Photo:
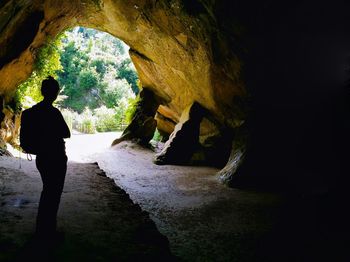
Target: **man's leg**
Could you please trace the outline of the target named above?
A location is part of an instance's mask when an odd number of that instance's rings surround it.
[[[39,235],[47,235],[54,234],[56,230],[57,213],[64,184],[65,177],[67,165],[66,164],[67,159],[62,157],[58,158],[49,158],[39,156],[36,161],[38,170],[40,172],[43,184],[43,189],[41,194],[38,213],[37,218],[37,226],[36,233]]]

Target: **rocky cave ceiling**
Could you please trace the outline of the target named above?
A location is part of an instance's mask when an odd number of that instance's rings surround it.
[[[219,156],[225,164],[231,149],[229,161],[220,176],[230,181],[246,154],[244,172],[278,174],[280,169],[298,163],[304,170],[315,170],[318,160],[327,160],[320,152],[317,139],[347,129],[338,122],[322,129],[322,112],[332,119],[343,119],[347,101],[333,99],[341,88],[337,84],[346,78],[339,70],[345,71],[347,56],[350,52],[348,4],[329,3],[325,4],[315,1],[282,1],[180,0],[141,0],[135,1],[87,0],[66,1],[52,0],[1,0],[0,5],[0,94],[3,106],[11,100],[18,84],[30,75],[36,55],[41,46],[67,28],[79,25],[107,32],[122,40],[130,46],[130,54],[145,90],[142,115],[128,130],[127,138],[141,134],[137,128],[157,126],[162,132],[182,131],[188,139],[183,139],[181,135],[172,135],[167,143],[170,148],[191,141],[199,134],[200,145],[215,148],[208,157]],[[343,148],[334,148],[335,142],[327,139],[327,150],[339,152],[337,157],[333,156],[325,170],[330,170],[335,160],[341,158]],[[155,161],[167,161],[167,152]],[[155,115],[157,122],[149,120]],[[185,149],[180,146],[176,154]],[[175,155],[171,148],[169,155]],[[271,155],[275,164],[271,165]],[[189,160],[178,159],[172,162]],[[335,110],[324,110],[331,107]]]

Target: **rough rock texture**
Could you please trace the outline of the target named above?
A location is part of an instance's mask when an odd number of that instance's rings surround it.
[[[183,113],[179,122],[176,126],[174,131],[169,138],[164,147],[160,153],[156,155],[154,162],[157,164],[184,164],[188,163],[192,156],[194,152],[199,146],[199,139],[200,123],[203,117],[204,111],[202,107],[196,102],[195,102],[183,111]]]
[[[132,140],[139,144],[143,145],[147,145],[152,138],[154,134],[157,124],[156,120],[154,119],[157,109],[159,105],[159,102],[153,92],[146,88],[143,88],[139,94],[139,98],[137,102],[135,114],[130,124],[124,131],[121,137],[113,141],[112,146],[116,145],[121,142],[127,140]]]
[[[0,96],[0,155],[6,155],[10,157],[11,153],[7,151],[6,143],[11,143],[9,144],[16,145],[17,143],[18,135],[20,120],[20,113],[16,112],[13,108],[13,103],[7,104],[9,103],[5,103],[4,99]]]
[[[0,18],[0,78],[1,82],[0,95],[4,95],[6,102],[11,100],[14,92],[18,84],[29,76],[32,70],[34,61],[38,50],[46,41],[55,36],[64,29],[72,25],[82,13],[85,9],[80,1],[41,1],[37,0],[31,1],[26,1],[1,1]]]
[[[157,115],[160,130],[165,133],[170,133],[173,126],[177,124],[184,110],[195,101],[207,109],[208,115],[201,123],[200,141],[220,135],[223,129],[234,135],[243,124],[249,122],[249,148],[245,151],[248,157],[241,157],[248,163],[237,169],[236,162],[231,162],[238,174],[261,177],[270,176],[272,182],[286,174],[298,183],[295,173],[309,181],[321,180],[327,181],[331,174],[347,174],[342,170],[349,170],[344,156],[349,146],[349,121],[348,92],[344,91],[343,84],[347,78],[348,56],[350,49],[348,2],[322,2],[314,0],[286,1],[222,0],[139,0],[123,1],[101,0],[70,1],[46,0],[21,1],[7,0],[0,3],[0,95],[4,96],[6,101],[10,100],[17,85],[30,74],[37,51],[44,42],[70,26],[80,25],[106,31],[123,40],[131,47],[130,54],[143,84],[162,100]],[[247,104],[247,92],[250,98]],[[229,138],[226,143],[232,144]]]
[[[244,159],[246,155],[247,146],[248,142],[248,133],[244,126],[241,128],[236,130],[236,132],[232,141],[230,156],[225,166],[218,174],[221,181],[229,186],[233,186],[238,185],[237,180],[236,182],[237,176],[231,174],[236,174],[237,171],[244,162]]]
[[[216,4],[208,1],[121,1],[117,2],[109,0],[101,1],[57,1],[53,0],[39,1],[10,1],[1,2],[0,11],[0,51],[0,95],[4,96],[6,101],[10,100],[18,84],[29,76],[38,50],[44,43],[66,28],[77,25],[91,27],[108,32],[125,41],[130,47],[130,54],[137,70],[143,86],[145,86],[161,99],[162,106],[158,109],[157,118],[159,130],[166,135],[170,135],[186,107],[196,101],[205,107],[215,120],[217,124],[202,124],[201,131],[206,130],[206,137],[210,133],[216,133],[223,126],[235,127],[241,124],[244,112],[234,105],[235,98],[244,99],[245,93],[239,74],[241,65],[237,57],[228,45],[227,40],[216,21],[215,8]],[[154,129],[155,122],[151,118],[138,122],[140,130],[145,126],[150,130]],[[124,139],[137,136],[139,134],[131,134],[130,130],[135,130],[135,120],[125,133]],[[140,139],[144,142],[152,135],[144,134],[147,139]]]

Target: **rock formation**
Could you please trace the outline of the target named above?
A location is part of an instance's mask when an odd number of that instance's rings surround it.
[[[157,164],[188,164],[195,151],[198,148],[199,144],[200,124],[202,120],[204,112],[203,108],[196,102],[195,102],[184,110],[180,120],[173,131],[161,152],[157,155],[154,162]]]
[[[146,146],[152,138],[154,134],[155,130],[157,126],[157,122],[154,118],[158,107],[159,107],[159,102],[153,92],[147,89],[148,88],[143,88],[140,92],[136,107],[135,113],[133,118],[128,126],[124,131],[121,137],[113,141],[112,146],[126,140],[131,140],[141,145]]]
[[[20,122],[20,113],[16,109],[13,102],[6,104],[2,97],[0,97],[0,155],[4,155],[11,156],[11,153],[7,149],[6,143],[16,146],[18,138],[18,133]]]
[[[66,28],[77,25],[91,27],[108,32],[123,40],[131,47],[130,54],[142,83],[158,100],[161,105],[157,111],[158,104],[145,115],[143,107],[146,103],[141,103],[133,122],[125,131],[123,137],[114,143],[124,139],[137,139],[142,143],[147,143],[152,136],[156,123],[153,118],[156,117],[157,127],[163,134],[170,135],[186,109],[195,101],[204,106],[209,117],[201,122],[199,142],[211,136],[218,136],[222,127],[237,128],[243,121],[244,112],[232,102],[244,99],[245,93],[242,82],[239,77],[240,63],[236,55],[224,42],[218,46],[220,39],[226,38],[218,29],[218,25],[209,3],[197,1],[132,1],[116,3],[112,1],[42,1],[22,2],[8,1],[1,6],[2,15],[0,44],[2,48],[0,68],[1,93],[7,100],[11,99],[16,86],[30,74],[37,50],[47,41]],[[168,157],[170,163],[175,161]]]
[[[155,116],[160,133],[171,134],[176,125],[187,126],[180,118],[195,101],[204,108],[206,113],[199,125],[199,145],[206,149],[207,158],[214,155],[224,164],[228,158],[227,145],[233,145],[229,161],[221,174],[225,181],[237,181],[231,178],[236,172],[239,177],[271,176],[279,178],[284,167],[291,167],[288,172],[316,174],[318,159],[325,161],[316,138],[328,138],[326,145],[328,151],[337,151],[337,157],[333,156],[321,173],[330,172],[335,163],[341,159],[346,143],[334,140],[339,130],[348,130],[348,124],[328,125],[336,128],[323,129],[322,123],[335,116],[339,119],[346,119],[344,101],[332,102],[335,95],[340,89],[341,73],[350,45],[349,36],[348,4],[324,3],[314,0],[283,3],[276,0],[263,1],[199,0],[139,0],[123,1],[101,0],[43,0],[23,1],[6,0],[0,2],[0,95],[7,104],[11,100],[18,84],[30,75],[38,49],[47,41],[66,29],[77,25],[95,28],[109,33],[121,39],[130,46],[130,54],[142,84],[156,97],[160,104],[157,111],[133,122],[123,137],[141,137],[130,130],[141,131],[135,125],[148,126],[147,133],[141,140],[145,143],[150,137],[156,123],[149,118]],[[326,119],[319,118],[326,100],[332,106],[336,105],[337,114],[326,110]],[[177,154],[164,153],[161,158],[172,162]],[[177,143],[173,133],[168,144]],[[340,148],[333,144],[345,145]]]

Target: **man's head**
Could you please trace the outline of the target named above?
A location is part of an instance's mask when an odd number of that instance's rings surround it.
[[[59,83],[51,76],[49,76],[49,77],[42,81],[41,92],[43,96],[45,101],[47,101],[51,103],[55,101],[58,95],[59,91]]]

